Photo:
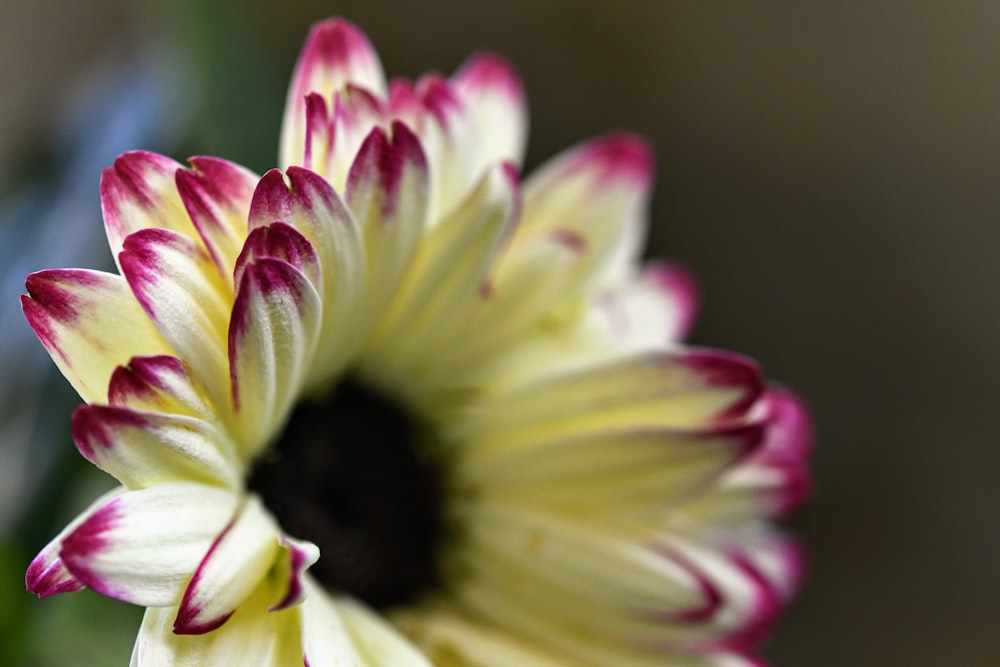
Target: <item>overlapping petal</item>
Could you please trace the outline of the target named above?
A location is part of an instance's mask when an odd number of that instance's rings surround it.
[[[429,661],[360,603],[322,590],[307,571],[322,555],[314,544],[288,535],[246,484],[250,469],[280,437],[297,402],[327,395],[345,375],[414,411],[441,466],[445,522],[454,528],[440,554],[442,580],[434,596],[394,617],[440,665],[697,665],[747,665],[802,576],[801,549],[767,522],[796,505],[808,492],[809,421],[804,405],[788,391],[767,387],[756,364],[738,355],[684,346],[699,300],[691,274],[675,263],[638,268],[653,166],[651,148],[633,135],[614,134],[568,149],[521,183],[515,167],[522,161],[527,127],[525,92],[511,64],[489,53],[472,57],[450,79],[437,73],[387,84],[376,51],[357,27],[337,18],[314,27],[295,68],[281,133],[280,166],[262,176],[217,158],[193,158],[189,168],[150,152],[127,153],[103,174],[101,190],[107,233],[121,276],[76,269],[30,275],[22,303],[28,322],[86,403],[72,419],[79,452],[124,484],[78,517],[32,561],[26,582],[41,597],[86,587],[148,608],[132,657],[132,665],[430,665]]]

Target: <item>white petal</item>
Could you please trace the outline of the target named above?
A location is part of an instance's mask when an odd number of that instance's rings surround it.
[[[354,25],[342,19],[332,19],[315,24],[312,28],[297,62],[287,97],[281,133],[279,160],[282,167],[305,164],[303,157],[306,134],[306,95],[315,92],[322,96],[332,109],[333,97],[350,83],[369,90],[378,95],[385,94],[385,78],[377,54],[364,34]]]
[[[653,177],[653,161],[651,151],[643,140],[631,135],[617,134],[596,139],[569,150],[546,163],[525,182],[525,207],[522,231],[515,240],[515,246],[537,234],[545,234],[554,229],[565,229],[584,240],[587,260],[584,273],[597,280],[621,276],[627,273],[634,263],[645,237],[647,204]]]
[[[255,497],[250,497],[240,509],[234,520],[214,542],[195,572],[184,593],[174,625],[174,632],[178,634],[202,634],[213,631],[226,622],[250,594],[255,590],[274,563],[279,551],[278,528]]]
[[[431,667],[431,663],[393,627],[382,618],[352,599],[342,598],[337,601],[337,607],[358,650],[364,657],[364,664],[371,667]]]
[[[101,496],[69,523],[54,539],[50,541],[32,561],[26,572],[26,589],[42,598],[62,593],[78,591],[84,588],[84,584],[75,578],[65,566],[60,556],[63,540],[92,515],[100,509],[112,498],[122,493],[126,490],[120,487]]]
[[[239,500],[236,495],[221,489],[186,482],[161,484],[147,489],[129,492],[111,499],[89,517],[64,539],[60,555],[69,570],[79,581],[107,596],[144,606],[163,606],[176,604],[180,600],[184,587],[216,538],[232,518]]]
[[[477,54],[464,63],[452,78],[453,85],[464,102],[467,113],[473,117],[475,148],[478,153],[472,166],[475,174],[491,163],[509,161],[518,166],[522,163],[527,137],[527,107],[523,86],[515,69],[506,60],[491,54]]]
[[[270,667],[303,665],[299,620],[296,611],[268,612],[267,608],[275,590],[262,582],[224,625],[208,633],[199,635],[179,635],[172,630],[178,607],[147,608],[132,654],[131,667],[194,667],[215,666]]]

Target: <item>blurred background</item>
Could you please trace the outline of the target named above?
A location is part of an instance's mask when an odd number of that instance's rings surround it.
[[[746,352],[810,400],[817,424],[816,495],[790,522],[812,553],[809,579],[765,651],[778,667],[865,665],[1000,665],[1000,441],[1000,187],[1000,3],[967,1],[707,2],[508,0],[504,3],[360,1],[278,3],[37,0],[31,3],[3,2],[0,45],[0,364],[0,664],[46,666],[127,664],[140,611],[87,592],[40,601],[23,591],[23,571],[33,554],[108,482],[83,463],[68,438],[68,415],[76,399],[25,326],[16,300],[28,272],[46,267],[111,265],[99,220],[98,173],[124,150],[143,147],[172,155],[217,154],[263,171],[274,165],[281,111],[292,66],[311,22],[336,13],[354,20],[372,37],[388,73],[411,76],[432,68],[450,72],[477,48],[503,52],[519,67],[528,90],[532,126],[527,168],[580,139],[619,128],[648,136],[659,158],[650,253],[683,259],[700,278],[705,304],[693,341]]]

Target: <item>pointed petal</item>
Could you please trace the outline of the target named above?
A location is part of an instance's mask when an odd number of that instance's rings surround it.
[[[403,124],[396,122],[392,127],[391,140],[381,128],[373,129],[359,151],[349,173],[346,195],[347,204],[358,220],[365,243],[367,274],[364,303],[367,315],[363,317],[369,325],[382,314],[388,301],[399,288],[403,275],[409,266],[423,233],[428,211],[429,184],[426,160],[418,138]]]
[[[215,539],[232,519],[239,497],[225,490],[187,482],[162,484],[146,489],[129,492],[113,498],[92,514],[64,539],[60,555],[67,568],[80,582],[107,596],[142,606],[164,606],[176,604],[180,600],[184,587]]]
[[[624,275],[636,260],[645,236],[647,203],[653,178],[653,158],[650,150],[643,140],[632,135],[616,134],[594,140],[570,150],[552,159],[531,176],[525,184],[525,210],[521,233],[515,239],[515,246],[537,234],[544,234],[555,228],[569,229],[586,242],[587,259],[585,274],[593,274],[596,280],[604,275],[619,276]]]
[[[135,151],[123,154],[115,160],[114,165],[103,172],[101,182],[101,196],[104,219],[111,252],[116,261],[123,247],[124,239],[136,231],[152,228],[168,229],[192,238],[198,237],[180,197],[175,182],[175,173],[184,167],[172,159],[151,152]]]
[[[232,302],[232,288],[224,283],[208,253],[193,240],[181,234],[166,230],[148,229],[134,233],[125,240],[120,259],[122,271],[143,308],[180,358],[185,360],[190,371],[215,404],[223,408],[228,405],[228,367],[225,342]]]
[[[66,567],[60,556],[63,540],[110,500],[125,491],[122,487],[101,496],[67,525],[56,538],[50,541],[32,561],[26,572],[26,589],[42,598],[62,593],[79,591],[85,587]]]
[[[452,77],[453,86],[463,100],[468,113],[472,116],[478,156],[472,168],[476,173],[491,163],[508,161],[519,166],[523,159],[527,137],[527,106],[523,85],[516,71],[509,62],[494,54],[482,53],[471,57]]]
[[[283,426],[289,411],[299,396],[313,364],[323,311],[323,305],[315,289],[306,277],[292,265],[279,259],[261,258],[244,269],[233,311],[228,344],[232,382],[232,401],[238,418],[234,426],[241,434],[240,442],[247,449],[243,454],[249,459]]]
[[[390,378],[398,376],[407,364],[437,362],[427,346],[445,347],[465,331],[466,317],[472,302],[478,297],[492,265],[517,219],[520,197],[516,174],[507,166],[497,166],[486,173],[476,188],[465,201],[426,235],[417,254],[376,334],[369,342],[370,363],[377,375]]]
[[[106,400],[109,380],[115,368],[136,355],[170,353],[170,347],[144,312],[125,280],[117,275],[87,270],[65,269],[43,271],[32,274],[26,280],[27,295],[20,298],[25,317],[62,372],[86,402],[101,402]]]
[[[227,621],[239,606],[258,586],[273,564],[279,551],[278,528],[256,497],[250,497],[239,511],[236,517],[216,539],[213,543],[185,589],[173,628],[176,634],[202,634],[213,631]]]
[[[365,251],[360,232],[352,214],[328,182],[313,172],[295,166],[287,170],[287,184],[280,170],[272,170],[262,178],[255,193],[250,215],[250,230],[279,221],[292,226],[311,243],[319,259],[324,284],[319,291],[323,302],[323,339],[326,343],[320,351],[312,369],[311,381],[328,380],[343,364],[360,343],[355,317],[363,291]]]
[[[302,165],[306,122],[306,95],[317,92],[331,103],[335,95],[350,83],[365,88],[380,96],[385,94],[385,78],[378,56],[365,35],[354,25],[342,19],[332,19],[315,24],[312,28],[297,62],[287,97],[281,134],[280,163],[283,168],[293,165]]]
[[[230,665],[242,667],[267,667],[303,665],[300,629],[297,613],[293,610],[271,613],[267,611],[268,604],[275,592],[265,579],[236,610],[224,625],[204,634],[195,635],[174,633],[173,627],[178,607],[147,608],[133,651],[131,667],[201,667],[207,665]]]
[[[197,157],[190,160],[191,168],[177,170],[176,175],[176,186],[188,214],[216,265],[221,275],[228,277],[232,275],[233,266],[247,232],[248,214],[252,196],[259,177],[243,167],[221,159],[210,157]]]
[[[79,407],[74,413],[72,421],[72,434],[79,450],[84,457],[131,489],[145,488],[164,482],[194,481],[205,484],[222,486],[235,490],[240,487],[243,467],[237,456],[235,447],[226,434],[205,421],[183,415],[143,412],[122,408],[98,405]]]

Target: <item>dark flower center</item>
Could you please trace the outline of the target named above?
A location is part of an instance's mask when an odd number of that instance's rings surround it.
[[[310,572],[330,590],[351,593],[378,609],[410,602],[438,582],[435,554],[442,532],[440,470],[420,457],[427,431],[401,406],[349,379],[342,382],[325,401],[299,404],[279,440],[254,465],[247,485],[259,494],[287,534],[316,543],[322,554]]]

